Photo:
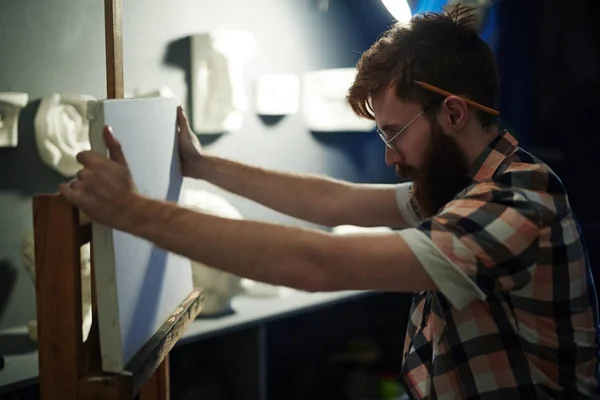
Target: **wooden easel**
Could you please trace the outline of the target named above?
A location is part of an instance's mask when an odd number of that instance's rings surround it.
[[[169,400],[169,352],[201,310],[202,296],[200,289],[195,289],[136,355],[121,374],[102,373],[94,277],[94,266],[92,262],[92,326],[86,343],[82,341],[82,329],[80,247],[92,240],[90,221],[60,195],[42,194],[34,197],[33,202],[36,272],[36,292],[39,357],[39,387],[41,400],[130,399],[139,394],[140,400]],[[122,11],[121,0],[105,0],[105,17],[107,92],[107,98],[124,98],[121,15]]]

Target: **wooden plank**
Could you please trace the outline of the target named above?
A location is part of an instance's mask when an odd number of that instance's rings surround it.
[[[169,362],[168,354],[149,380],[143,385],[143,386],[140,392],[140,400],[169,400],[170,396]]]
[[[190,294],[172,314],[157,332],[133,358],[131,362],[127,365],[126,370],[133,375],[133,385],[134,394],[138,392],[144,384],[158,368],[179,339],[201,311],[203,304],[204,295],[200,288],[196,288]]]
[[[60,195],[38,195],[33,198],[33,211],[36,273],[36,297],[38,328],[39,367],[40,395],[42,399],[76,400],[78,396],[78,382],[82,375],[82,334],[80,253],[78,234],[79,230],[78,211]]]
[[[115,99],[124,97],[124,83],[123,60],[122,15],[122,0],[105,0],[105,36],[106,58],[106,68],[107,98]]]

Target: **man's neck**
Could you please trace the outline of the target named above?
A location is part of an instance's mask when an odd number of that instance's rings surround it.
[[[469,166],[474,164],[482,153],[497,136],[499,131],[497,126],[492,126],[485,128],[478,128],[468,135],[468,140],[463,144],[462,148]]]

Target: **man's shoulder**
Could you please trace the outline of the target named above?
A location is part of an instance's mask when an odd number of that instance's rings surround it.
[[[551,167],[541,160],[523,149],[519,148],[501,164],[491,178],[480,182],[475,182],[456,197],[477,198],[491,202],[501,203],[507,206],[525,209],[534,208],[541,220],[553,220],[557,217],[563,216],[571,212],[567,191],[558,175],[553,171]]]
[[[507,157],[505,161],[500,165],[492,177],[491,180],[501,186],[535,192],[541,195],[546,194],[553,196],[567,196],[566,190],[560,178],[550,166],[540,159],[523,149],[519,147],[511,156]]]

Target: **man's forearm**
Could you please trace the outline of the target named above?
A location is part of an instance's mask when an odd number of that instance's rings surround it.
[[[257,202],[265,206],[285,214],[304,220],[328,226],[338,223],[335,209],[333,205],[336,198],[343,196],[343,192],[349,190],[347,183],[322,176],[297,174],[268,170],[222,158],[210,156],[205,156],[198,169],[200,173],[196,177],[207,181],[228,191]]]
[[[309,291],[363,290],[410,291],[433,290],[435,285],[407,243],[396,233],[367,234],[363,235],[336,235],[320,231],[253,221],[228,219],[196,212],[171,203],[140,197],[129,203],[128,218],[122,218],[116,228],[145,239],[166,250],[238,276],[269,283]]]
[[[126,225],[119,228],[134,235],[142,237],[166,250],[224,271],[255,280],[306,290],[322,287],[322,271],[318,271],[316,259],[320,251],[320,243],[329,234],[317,231],[256,222],[221,218],[197,212],[169,203],[143,198],[131,209],[134,215]]]
[[[205,180],[228,191],[257,202],[276,211],[304,220],[327,226],[350,224],[362,226],[391,226],[400,228],[407,226],[398,211],[393,185],[361,185],[334,179],[324,176],[312,174],[297,174],[264,169],[213,156],[205,156],[198,166],[195,178]]]

